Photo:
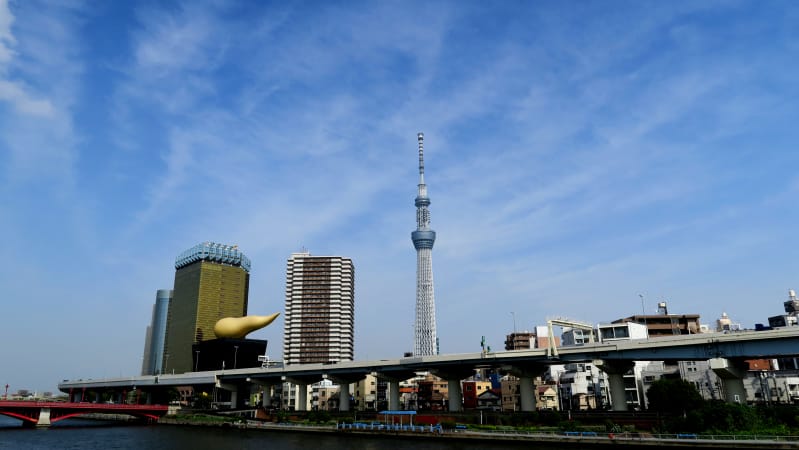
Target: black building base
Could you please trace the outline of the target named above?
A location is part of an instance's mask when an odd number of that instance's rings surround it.
[[[197,343],[192,346],[194,371],[210,371],[228,369],[260,367],[262,363],[257,358],[266,354],[267,340],[220,338]]]

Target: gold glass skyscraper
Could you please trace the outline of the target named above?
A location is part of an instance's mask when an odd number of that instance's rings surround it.
[[[206,242],[198,245],[182,253],[176,260],[176,268],[173,299],[170,303],[164,354],[164,373],[180,373],[192,371],[192,345],[199,342],[215,339],[213,331],[214,324],[220,319],[226,317],[241,317],[247,314],[250,260],[234,246]]]

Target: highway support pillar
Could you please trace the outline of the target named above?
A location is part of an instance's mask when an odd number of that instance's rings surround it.
[[[364,378],[361,376],[329,376],[325,374],[323,376],[330,379],[335,383],[339,385],[339,411],[350,411],[351,409],[350,399],[351,395],[351,384],[359,381]]]
[[[38,427],[48,427],[51,425],[50,412],[50,408],[42,407],[40,410],[38,419],[36,425]]]
[[[399,386],[399,380],[388,380],[388,389],[389,393],[388,404],[388,410],[399,410],[400,406]]]
[[[230,401],[231,409],[236,409],[238,406],[237,398],[238,390],[238,386],[234,384],[220,382],[222,381],[218,377],[216,380],[216,387],[222,389],[226,390],[230,392]]]
[[[628,409],[625,389],[624,375],[634,367],[634,361],[618,360],[594,360],[593,364],[607,374],[610,393],[611,407],[612,411],[627,411]]]
[[[400,410],[400,389],[399,385],[400,381],[408,380],[416,375],[414,371],[397,371],[389,373],[381,372],[373,372],[378,378],[386,380],[388,384],[388,410]]]
[[[263,408],[267,409],[271,409],[272,405],[273,386],[270,384],[264,384],[262,387],[262,397],[261,401]]]
[[[448,379],[448,393],[449,399],[448,403],[450,412],[457,412],[463,410],[463,397],[462,390],[461,379]]]
[[[747,371],[746,363],[742,361],[731,360],[726,358],[713,358],[709,360],[709,366],[713,371],[722,381],[722,385],[726,401],[729,403],[746,403],[746,393],[743,382]]]
[[[453,412],[459,412],[463,410],[463,397],[461,380],[473,375],[476,371],[470,367],[468,368],[455,368],[444,370],[438,370],[434,371],[435,375],[443,379],[447,380],[448,386],[448,411]]]
[[[520,376],[519,379],[520,407],[521,411],[526,412],[530,412],[536,410],[535,403],[535,391],[533,388],[533,379],[530,375]]]
[[[294,389],[296,386],[295,407],[296,411],[308,411],[308,386],[318,380],[319,378],[315,376],[311,377],[301,376],[299,377],[291,377],[284,379],[291,385],[290,389]]]
[[[297,383],[296,386],[297,391],[296,394],[296,405],[295,407],[296,411],[308,411],[308,383]]]
[[[339,411],[350,411],[350,384],[346,382],[341,382],[343,383],[339,383],[340,388],[339,401]]]
[[[256,379],[249,377],[245,380],[248,382],[260,387],[262,389],[262,393],[261,406],[265,409],[270,409],[271,405],[272,391],[273,383],[265,380]]]
[[[515,364],[512,366],[503,367],[503,369],[518,378],[519,383],[520,407],[520,411],[525,412],[531,412],[536,410],[536,398],[534,386],[534,381],[535,377],[539,376],[546,370],[548,366],[543,364],[528,363],[524,364]]]

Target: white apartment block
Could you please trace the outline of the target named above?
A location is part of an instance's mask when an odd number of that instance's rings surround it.
[[[337,256],[313,256],[308,252],[292,253],[287,263],[285,313],[284,320],[284,364],[325,363],[354,360],[354,267],[351,259]]]

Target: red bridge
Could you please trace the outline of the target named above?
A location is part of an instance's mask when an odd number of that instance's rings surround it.
[[[25,401],[0,401],[0,414],[23,420],[24,424],[40,426],[46,426],[67,418],[90,413],[123,414],[155,421],[167,414],[168,406],[164,405],[111,404],[79,402],[81,403],[55,402]]]

